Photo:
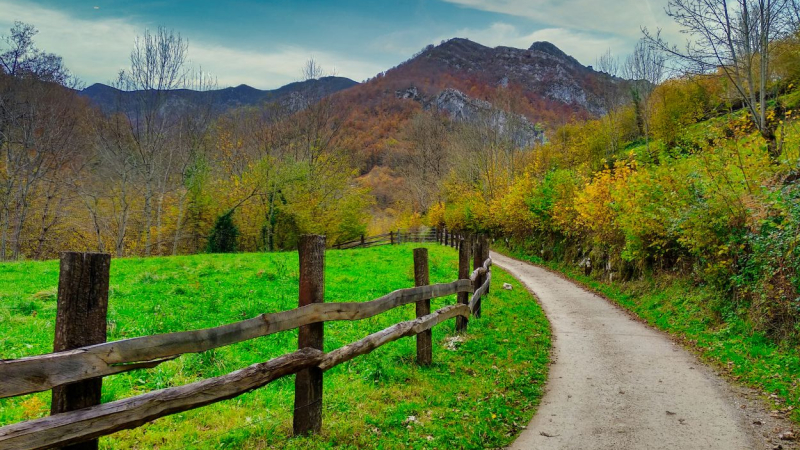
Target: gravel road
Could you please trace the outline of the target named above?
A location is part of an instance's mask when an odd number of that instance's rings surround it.
[[[547,270],[492,252],[493,261],[521,281],[538,299],[551,323],[553,334],[553,364],[550,370],[546,394],[536,415],[510,449],[711,449],[742,450],[774,448],[764,437],[746,410],[748,400],[666,335],[634,319],[630,315],[606,300]]]

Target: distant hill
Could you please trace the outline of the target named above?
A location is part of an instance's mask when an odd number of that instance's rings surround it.
[[[314,90],[317,95],[326,96],[357,85],[358,83],[348,78],[331,76],[302,82],[294,82],[274,90],[261,90],[245,85],[209,91],[197,91],[185,89],[169,91],[165,104],[171,106],[176,106],[192,104],[212,105],[213,109],[219,112],[242,106],[253,106],[268,102],[280,101],[288,98],[294,93],[309,89]],[[104,84],[96,83],[82,90],[78,93],[88,98],[105,111],[113,111],[122,109],[140,94],[140,92],[123,91]]]
[[[470,120],[476,111],[492,108],[527,118],[530,132],[520,142],[542,142],[546,132],[572,120],[603,116],[607,111],[608,98],[617,95],[627,95],[629,81],[600,72],[582,64],[550,42],[536,42],[526,49],[507,47],[489,47],[461,38],[453,38],[436,46],[430,45],[405,62],[353,88],[336,94],[351,109],[348,129],[353,133],[354,146],[365,152],[364,171],[385,164],[384,156],[408,120],[417,111],[432,107],[445,111],[455,120]]]

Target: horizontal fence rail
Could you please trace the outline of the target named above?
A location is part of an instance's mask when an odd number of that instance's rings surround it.
[[[137,369],[151,368],[187,353],[196,353],[296,328],[300,329],[300,350],[220,376],[180,386],[163,389],[103,404],[93,403],[38,419],[0,427],[0,449],[29,450],[68,446],[88,442],[120,430],[135,428],[158,418],[204,406],[244,394],[288,375],[297,374],[295,382],[297,399],[317,399],[313,410],[300,414],[295,407],[295,434],[321,431],[322,373],[334,367],[403,337],[418,336],[417,362],[430,365],[431,345],[421,336],[428,336],[432,328],[450,319],[458,319],[457,330],[463,332],[470,317],[479,317],[481,300],[490,290],[492,262],[484,239],[469,239],[449,233],[447,245],[460,246],[459,268],[469,263],[469,241],[474,248],[476,267],[469,277],[447,283],[428,285],[427,249],[415,249],[415,275],[418,287],[397,290],[371,301],[358,303],[310,303],[292,310],[258,316],[254,318],[212,328],[141,337],[81,347],[70,350],[0,362],[0,398],[16,396],[61,388],[102,379],[106,376]],[[417,304],[417,318],[394,325],[327,353],[322,352],[322,327],[325,322],[362,320],[408,304]],[[318,295],[323,280],[324,236],[301,237],[301,305],[304,292]],[[434,229],[423,233],[388,233],[392,244],[413,238],[444,244],[446,231]],[[433,312],[429,308],[429,299],[458,294],[458,302]],[[319,330],[317,349],[305,344],[315,329]],[[359,245],[377,242],[385,236],[358,239]],[[75,256],[84,254],[64,254],[76,260]],[[316,269],[309,269],[308,264],[316,264]],[[424,349],[419,342],[427,342]]]
[[[326,303],[314,304],[274,314],[263,314],[254,318],[213,328],[134,338],[86,347],[79,349],[0,362],[0,379],[5,380],[0,387],[0,398],[8,397],[47,390],[67,383],[144,368],[150,368],[183,354],[200,352],[237,343],[319,322],[366,319],[400,306],[414,303],[423,299],[436,298],[463,292],[472,292],[472,286],[469,280],[458,280],[450,283],[425,286],[398,290],[372,301],[360,303]]]

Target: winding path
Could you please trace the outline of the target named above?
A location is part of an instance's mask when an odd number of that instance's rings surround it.
[[[551,324],[553,333],[553,360],[545,396],[536,415],[510,449],[708,449],[745,450],[762,448],[762,442],[754,434],[739,406],[736,396],[724,381],[704,366],[691,354],[671,341],[666,335],[639,322],[606,300],[547,270],[492,252],[492,260],[523,283],[539,300]]]

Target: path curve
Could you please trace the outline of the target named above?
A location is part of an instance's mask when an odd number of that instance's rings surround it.
[[[510,449],[707,449],[744,450],[762,448],[761,442],[752,433],[733,393],[724,381],[664,334],[633,319],[626,313],[606,300],[547,270],[492,252],[493,261],[523,283],[539,300],[551,324],[553,335],[553,352],[546,393],[535,417]]]

